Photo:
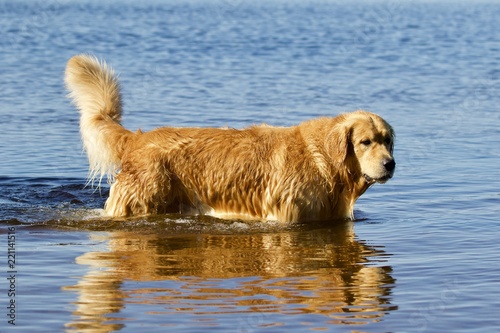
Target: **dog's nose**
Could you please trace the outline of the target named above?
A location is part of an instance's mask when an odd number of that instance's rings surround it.
[[[385,159],[383,166],[384,164],[385,169],[390,172],[394,171],[396,164],[395,160],[393,159],[387,159],[386,161]]]

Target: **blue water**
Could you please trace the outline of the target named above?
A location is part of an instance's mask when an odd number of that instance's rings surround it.
[[[356,332],[493,332],[499,330],[500,204],[500,27],[500,3],[493,1],[276,1],[215,0],[209,1],[46,1],[0,1],[0,307],[0,331],[39,332],[302,332],[309,331]],[[105,59],[120,73],[125,109],[124,124],[127,128],[148,130],[162,125],[242,127],[264,122],[283,127],[311,118],[364,108],[382,115],[396,129],[396,175],[388,184],[374,186],[356,203],[356,222],[285,226],[172,215],[113,222],[101,216],[108,189],[86,188],[87,162],[79,137],[78,115],[67,99],[63,81],[64,64],[73,55],[86,52]],[[9,232],[15,236],[15,266],[8,268]],[[11,300],[15,301],[15,326],[8,324]]]

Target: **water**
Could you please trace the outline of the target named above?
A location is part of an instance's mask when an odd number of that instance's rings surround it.
[[[0,332],[201,332],[293,332],[316,331],[349,332],[493,332],[500,328],[499,274],[500,129],[500,57],[499,4],[492,1],[373,1],[344,3],[332,1],[289,2],[213,1],[142,2],[54,1],[1,1],[0,78]],[[120,73],[125,107],[124,126],[148,130],[162,125],[242,127],[264,122],[285,127],[313,117],[364,108],[380,114],[392,124],[397,134],[395,156],[398,164],[394,180],[371,188],[356,204],[357,222],[281,226],[273,223],[253,223],[171,215],[112,222],[101,215],[108,188],[86,188],[87,163],[78,134],[78,115],[65,97],[63,74],[66,61],[75,53],[90,52],[106,59]],[[9,234],[15,234],[15,267],[8,268]],[[11,300],[15,301],[15,326],[8,324]]]

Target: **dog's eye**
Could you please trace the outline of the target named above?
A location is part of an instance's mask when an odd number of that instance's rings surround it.
[[[367,146],[371,144],[371,140],[368,139],[366,140],[361,141],[361,144]]]
[[[391,139],[390,137],[386,137],[385,139],[385,143],[389,145],[390,145],[392,140]]]

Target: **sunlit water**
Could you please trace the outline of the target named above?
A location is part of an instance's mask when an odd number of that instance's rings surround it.
[[[500,189],[500,80],[500,3],[475,1],[463,2],[378,1],[349,3],[320,1],[305,2],[189,1],[164,4],[160,1],[120,2],[50,1],[0,1],[0,82],[0,332],[303,332],[307,331],[362,332],[495,332],[500,326],[499,237]],[[63,78],[64,65],[72,55],[86,52],[105,58],[120,73],[125,107],[124,126],[148,130],[162,125],[242,127],[264,122],[285,127],[310,118],[363,108],[379,113],[395,127],[397,138],[395,155],[398,165],[393,181],[372,187],[356,204],[357,221],[283,226],[275,223],[249,223],[188,216],[157,216],[146,219],[110,220],[101,216],[108,190],[106,186],[99,190],[86,187],[87,162],[79,138],[77,113],[66,99]],[[8,268],[9,233],[15,233],[15,268]],[[8,324],[11,300],[15,301],[15,326]],[[13,285],[16,295],[8,295]]]

